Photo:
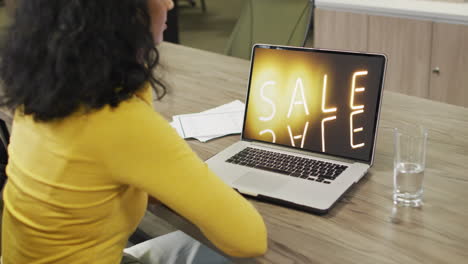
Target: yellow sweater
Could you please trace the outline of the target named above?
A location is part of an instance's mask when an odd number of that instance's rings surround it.
[[[175,132],[163,117],[153,110],[151,92],[148,86],[113,110],[110,106],[88,114],[75,114],[60,121],[42,123],[36,122],[30,117],[16,113],[9,148],[10,159],[6,170],[9,178],[4,191],[4,209],[2,239],[3,264],[64,263],[68,264],[83,263],[120,263],[122,252],[130,234],[134,231],[146,210],[148,193],[195,224],[220,249],[230,255],[242,257],[261,255],[266,251],[266,229],[262,218],[251,204],[221,181]]]

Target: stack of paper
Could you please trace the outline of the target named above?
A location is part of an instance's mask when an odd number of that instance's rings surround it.
[[[179,115],[173,116],[173,122],[171,122],[171,126],[175,128],[179,135],[184,138],[195,138],[202,142],[205,142],[209,140],[231,134],[241,133],[244,114],[245,104],[237,100],[230,103],[205,111],[199,113]]]

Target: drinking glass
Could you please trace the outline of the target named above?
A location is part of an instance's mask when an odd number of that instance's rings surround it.
[[[399,205],[415,207],[418,207],[422,205],[423,192],[423,183],[426,159],[426,146],[428,134],[428,130],[420,125],[408,124],[394,129],[394,172],[393,179],[394,183],[393,198],[394,204]]]

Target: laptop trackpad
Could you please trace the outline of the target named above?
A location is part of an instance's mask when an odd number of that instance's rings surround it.
[[[239,189],[242,193],[242,190],[249,192],[265,194],[271,193],[277,191],[288,183],[288,180],[285,178],[277,177],[270,175],[260,173],[252,172],[248,172],[237,179],[232,183],[233,187]]]

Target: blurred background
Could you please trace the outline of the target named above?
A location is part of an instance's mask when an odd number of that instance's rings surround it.
[[[232,30],[241,11],[244,0],[205,0],[206,10],[202,11],[202,0],[178,0],[178,16],[180,44],[192,47],[219,53],[223,53]],[[5,7],[5,2],[13,2],[16,0],[0,0],[0,34],[3,34],[5,27],[8,23],[7,13]]]
[[[206,4],[206,12],[202,10],[201,0],[187,1],[189,0],[179,0],[179,31],[180,43],[187,46],[219,53],[223,53],[228,41],[229,37],[240,14],[244,0],[230,0],[226,1],[216,0],[205,0]],[[191,3],[196,3],[193,7]]]

